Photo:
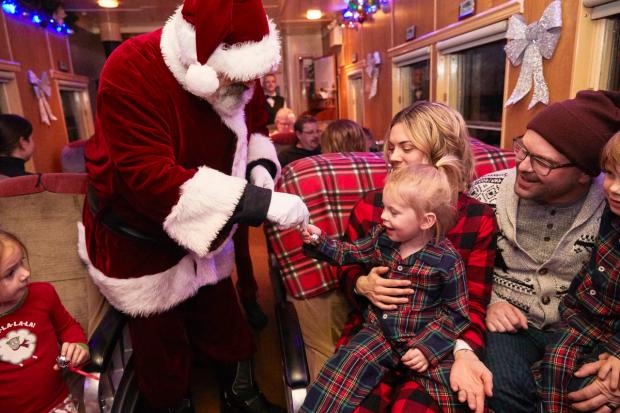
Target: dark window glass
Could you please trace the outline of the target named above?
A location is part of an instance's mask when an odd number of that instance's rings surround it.
[[[608,43],[606,46],[610,53],[609,56],[609,67],[602,70],[608,70],[607,75],[607,83],[604,89],[611,90],[620,90],[620,16],[615,16],[609,21]]]
[[[69,141],[75,141],[80,139],[80,133],[78,121],[79,99],[76,92],[72,91],[62,90],[60,91],[63,110]]]
[[[462,51],[456,54],[458,79],[458,90],[457,105],[469,128],[470,135],[490,144],[499,146],[501,134],[501,122],[503,103],[505,64],[504,40]]]

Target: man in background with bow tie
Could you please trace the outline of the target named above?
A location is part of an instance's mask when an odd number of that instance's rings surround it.
[[[277,85],[277,79],[275,74],[270,73],[265,75],[263,79],[263,87],[265,95],[265,108],[269,116],[267,124],[274,124],[277,111],[286,106],[285,99],[278,94]]]

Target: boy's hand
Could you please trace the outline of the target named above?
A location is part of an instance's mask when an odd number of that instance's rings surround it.
[[[612,355],[608,355],[603,361],[598,373],[598,378],[604,382],[609,376],[610,387],[612,391],[617,391],[620,379],[620,359]]]
[[[419,349],[415,348],[410,348],[401,359],[404,365],[411,369],[421,373],[427,370],[429,363],[427,359]]]
[[[76,343],[70,343],[66,342],[62,344],[61,351],[61,356],[64,356],[69,362],[69,366],[78,367],[84,363],[89,359],[89,351],[84,347]],[[54,364],[54,370],[59,370],[58,364]]]
[[[313,244],[313,245],[318,243],[318,240],[322,233],[322,231],[317,227],[313,225],[309,224],[308,224],[306,228],[307,229],[302,230],[302,234],[303,242],[309,244]]]

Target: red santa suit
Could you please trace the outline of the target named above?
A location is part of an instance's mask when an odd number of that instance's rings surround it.
[[[249,359],[254,351],[253,338],[239,309],[230,279],[234,258],[231,235],[236,223],[257,225],[265,220],[272,192],[247,183],[245,174],[255,165],[262,165],[275,176],[280,171],[275,149],[266,135],[267,115],[263,107],[264,96],[258,82],[242,94],[248,105],[228,106],[211,98],[214,84],[196,85],[192,70],[201,68],[196,62],[188,67],[188,61],[197,57],[187,50],[198,41],[184,11],[180,7],[162,29],[125,41],[108,59],[101,75],[97,101],[96,133],[86,146],[86,163],[90,186],[88,201],[84,209],[85,243],[91,276],[101,291],[113,306],[131,317],[129,323],[140,389],[154,406],[169,406],[189,389],[189,371],[193,358],[191,349],[198,349],[197,355],[225,362]],[[224,45],[238,42],[237,33],[227,33],[217,41],[205,69],[227,74],[230,79],[248,81],[270,71],[280,60],[278,33],[270,21],[265,36],[236,48]],[[245,10],[253,20],[252,10]]]

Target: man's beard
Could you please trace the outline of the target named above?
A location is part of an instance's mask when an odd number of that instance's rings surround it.
[[[233,83],[228,85],[219,87],[213,94],[207,97],[207,99],[219,114],[225,116],[233,116],[243,109],[252,97],[254,90],[254,86],[248,86],[243,83]]]

